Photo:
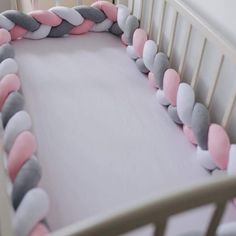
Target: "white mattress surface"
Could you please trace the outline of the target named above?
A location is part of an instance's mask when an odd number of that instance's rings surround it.
[[[164,108],[158,104],[155,95],[155,90],[148,85],[146,77],[138,71],[134,62],[128,58],[125,48],[116,37],[107,33],[90,33],[85,35],[35,41],[23,40],[15,42],[16,58],[19,63],[22,88],[26,102],[26,109],[32,117],[34,130],[38,143],[38,150],[37,155],[43,167],[43,178],[40,185],[48,192],[51,202],[51,208],[47,219],[52,229],[58,229],[75,222],[111,212],[115,209],[121,209],[143,200],[158,196],[165,192],[202,181],[209,178],[207,172],[200,167],[196,159],[195,147],[188,143],[180,128],[173,123]],[[189,213],[178,217],[175,221],[170,223],[168,235],[176,235],[187,230],[199,229],[206,224],[211,209],[201,209],[193,213]],[[143,232],[135,232],[134,235],[144,235],[153,229],[148,229]],[[235,217],[232,208],[228,215],[227,220]]]

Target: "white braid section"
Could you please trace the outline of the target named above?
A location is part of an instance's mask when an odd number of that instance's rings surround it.
[[[3,138],[3,145],[6,152],[9,153],[13,145],[16,138],[19,134],[25,130],[30,130],[32,126],[32,123],[31,118],[27,112],[23,111],[19,111],[10,119],[5,129],[5,130]]]
[[[16,25],[10,20],[6,17],[0,14],[0,28],[3,28],[9,31],[10,30]]]
[[[61,6],[57,6],[50,9],[48,10],[54,13],[61,18],[67,21],[71,24],[75,26],[77,26],[83,23],[84,19],[75,9]]]
[[[99,32],[108,31],[108,29],[112,26],[113,22],[111,20],[107,19],[106,18],[103,22],[96,24],[90,29],[90,31],[95,32]]]
[[[117,18],[117,22],[121,30],[124,32],[125,30],[126,21],[128,17],[130,14],[130,10],[128,9],[129,8],[123,5],[119,4],[117,5],[118,9]]]
[[[47,25],[43,25],[43,23],[39,28],[39,29],[33,32],[27,32],[24,36],[24,38],[37,40],[38,39],[42,39],[47,37],[50,32],[51,28],[51,27]]]
[[[126,51],[130,58],[136,60],[138,57],[135,51],[133,46],[127,46]]]
[[[11,58],[9,58],[5,59],[1,64],[0,62],[0,79],[1,79],[8,74],[16,74],[18,71],[18,66],[15,60]]]
[[[15,235],[20,236],[24,236],[28,235],[36,224],[45,217],[48,211],[49,207],[49,199],[47,193],[43,190],[39,188],[35,188],[29,191],[28,191],[18,208],[15,215],[13,219],[13,227]]]

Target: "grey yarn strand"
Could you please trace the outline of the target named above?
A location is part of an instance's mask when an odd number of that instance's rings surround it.
[[[106,16],[103,12],[96,8],[87,6],[78,6],[74,7],[75,10],[79,13],[80,13],[83,18],[89,20],[93,21],[95,23],[100,23],[104,21],[107,17]]]
[[[27,30],[31,32],[33,32],[40,28],[40,23],[36,21],[33,17],[29,15],[16,10],[8,10],[2,13],[2,15],[6,17],[17,25],[18,25]]]
[[[61,24],[55,27],[52,27],[52,28],[48,36],[49,37],[60,37],[64,36],[64,35],[69,33],[74,27],[74,25],[73,25],[68,22],[64,20],[63,20]]]

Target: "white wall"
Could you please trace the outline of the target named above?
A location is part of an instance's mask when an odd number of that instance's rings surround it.
[[[0,12],[4,11],[8,9],[10,9],[10,0],[0,0]]]
[[[198,0],[199,1],[193,0],[184,0],[184,1],[203,17],[220,32],[232,42],[236,47],[236,30],[235,32],[236,26],[235,13],[236,5],[236,1],[234,0]]]

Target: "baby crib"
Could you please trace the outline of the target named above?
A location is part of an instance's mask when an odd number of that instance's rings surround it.
[[[216,51],[219,50],[219,59],[216,63],[214,71],[213,78],[208,85],[207,91],[204,95],[204,100],[200,94],[199,98],[205,106],[212,110],[213,116],[217,111],[217,107],[214,103],[214,99],[219,92],[217,88],[223,68],[224,62],[236,64],[236,51],[234,46],[227,40],[212,28],[205,20],[200,17],[183,2],[180,0],[165,0],[153,1],[131,0],[127,2],[122,1],[122,3],[126,3],[131,12],[140,20],[141,28],[145,29],[148,34],[150,39],[156,38],[155,42],[158,46],[158,51],[165,52],[170,62],[171,67],[176,69],[181,79],[189,75],[186,71],[193,66],[191,80],[186,79],[195,91],[199,90],[199,87],[204,58],[208,43],[213,44]],[[236,167],[231,167],[227,177],[224,170],[222,177],[211,177],[206,170],[200,171],[190,167],[189,172],[193,171],[202,178],[204,175],[204,183],[195,183],[190,187],[185,187],[171,192],[167,194],[162,193],[155,197],[121,210],[115,210],[108,214],[102,216],[92,217],[51,232],[51,234],[56,236],[75,235],[82,236],[99,235],[120,235],[150,225],[154,227],[152,235],[164,235],[167,228],[167,224],[170,217],[179,213],[200,207],[213,204],[215,208],[204,235],[210,236],[215,234],[221,221],[227,202],[236,196],[236,177],[233,176]],[[1,235],[13,236],[11,205],[7,187],[8,180],[4,165],[4,152],[2,147],[2,157],[0,161],[1,166],[0,177],[0,200],[0,217]],[[232,116],[235,102],[236,93],[233,91],[227,102],[226,106],[218,107],[223,113],[221,125],[230,132],[232,142],[235,138],[233,134],[234,129]],[[191,46],[191,38],[194,33],[201,35],[203,40],[199,40],[197,47],[198,52],[195,63],[187,61],[188,57],[188,52]],[[180,17],[185,24],[186,24],[182,40],[182,47],[179,54],[176,44]],[[130,58],[134,57],[133,51],[128,51]],[[17,53],[22,52],[16,42]],[[234,164],[232,157],[236,153],[232,152],[230,162]],[[159,11],[155,15],[155,6]],[[148,13],[148,17],[143,16],[145,12]],[[180,171],[183,170],[181,166],[176,166],[176,168],[180,167]],[[214,168],[209,168],[214,174]],[[166,115],[166,111],[159,110]],[[166,100],[162,100],[164,104],[165,105]],[[117,0],[116,4],[121,3]],[[154,25],[158,22],[158,26]]]

